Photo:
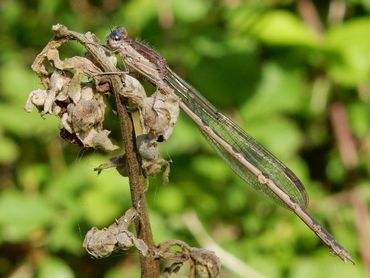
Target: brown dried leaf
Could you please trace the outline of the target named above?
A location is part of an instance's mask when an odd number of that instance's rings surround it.
[[[113,144],[108,137],[109,131],[103,129],[103,123],[106,106],[102,95],[96,88],[96,82],[99,82],[99,78],[93,78],[102,71],[87,58],[77,56],[60,60],[58,47],[63,43],[55,41],[51,41],[36,58],[32,66],[33,70],[39,75],[47,90],[35,90],[31,92],[26,103],[25,108],[26,112],[31,112],[34,105],[45,114],[54,114],[61,118],[61,122],[65,131],[69,134],[68,138],[74,138],[85,147],[98,148],[109,151],[119,148]],[[85,76],[90,77],[92,81],[87,83],[82,81]],[[54,71],[50,74],[45,66],[54,67]]]
[[[199,248],[191,247],[184,242],[177,240],[171,240],[163,242],[159,245],[155,251],[155,255],[156,257],[166,261],[169,266],[165,269],[168,274],[175,273],[182,267],[185,262],[189,263],[192,270],[191,277],[210,278],[215,278],[219,277],[221,268],[221,263],[219,259],[214,252],[204,249]],[[176,247],[180,247],[182,251],[175,250]]]
[[[144,241],[136,238],[134,234],[127,230],[137,215],[135,210],[131,208],[120,218],[114,223],[107,228],[100,230],[94,227],[86,234],[85,239],[83,245],[89,254],[96,258],[101,258],[109,256],[112,252],[117,251],[123,251],[128,249],[134,247],[144,256],[146,256],[148,252],[148,248]]]
[[[219,277],[221,268],[221,263],[220,259],[216,256],[214,252],[205,249],[197,248],[192,247],[191,249],[190,247],[190,255],[191,259],[193,262],[194,266],[194,270],[196,277],[205,278],[214,278]]]
[[[157,90],[151,97],[145,98],[139,108],[141,112],[143,118],[143,122],[144,130],[148,133],[152,134],[156,138],[161,138],[163,142],[163,140],[167,140],[172,133],[174,127],[176,123],[179,113],[179,105],[180,99],[174,94],[164,94]]]

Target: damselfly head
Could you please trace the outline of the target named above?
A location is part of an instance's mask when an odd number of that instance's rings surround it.
[[[113,48],[118,48],[122,40],[126,39],[128,34],[126,28],[122,27],[123,26],[120,26],[116,27],[112,30],[111,31],[107,38],[107,45]]]

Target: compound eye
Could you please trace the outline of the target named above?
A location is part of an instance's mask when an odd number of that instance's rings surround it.
[[[122,38],[121,34],[117,32],[113,32],[112,34],[112,38],[116,41],[118,41],[122,39]]]

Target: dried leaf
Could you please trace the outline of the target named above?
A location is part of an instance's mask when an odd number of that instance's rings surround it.
[[[64,130],[68,133],[68,138],[76,138],[68,141],[78,142],[85,147],[94,148],[99,148],[108,151],[116,150],[118,147],[114,145],[108,137],[110,131],[103,129],[103,123],[106,106],[102,95],[96,86],[100,83],[100,78],[95,78],[101,71],[93,62],[84,57],[77,56],[60,60],[58,47],[59,48],[62,42],[51,41],[36,58],[32,66],[33,70],[39,75],[46,89],[44,90],[35,90],[30,93],[25,106],[26,112],[31,112],[35,105],[43,114],[53,114],[61,118],[61,122]],[[50,74],[48,71],[45,64],[51,65],[54,69]],[[90,82],[82,82],[85,76],[91,78]]]
[[[159,245],[155,251],[155,256],[161,259],[166,261],[166,263],[170,265],[166,269],[167,274],[175,273],[180,269],[185,262],[189,263],[192,270],[192,274],[191,277],[210,278],[215,278],[219,277],[221,268],[221,263],[219,259],[214,252],[204,249],[199,248],[191,247],[185,243],[179,240],[170,240],[164,242]],[[183,250],[181,252],[173,249],[175,247],[179,247]]]
[[[144,256],[146,256],[148,252],[148,248],[144,241],[136,238],[134,234],[127,230],[137,215],[135,210],[131,207],[122,217],[112,224],[107,228],[100,230],[94,227],[86,234],[85,239],[83,245],[89,254],[96,258],[103,258],[109,256],[112,252],[117,251],[123,251],[128,249],[134,247]]]

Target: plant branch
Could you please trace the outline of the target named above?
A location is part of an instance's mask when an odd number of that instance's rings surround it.
[[[111,90],[115,97],[120,125],[127,164],[132,202],[133,206],[137,212],[138,216],[137,221],[135,221],[138,238],[143,240],[150,250],[153,250],[154,245],[152,235],[148,214],[146,200],[144,192],[144,187],[142,183],[141,170],[135,143],[136,138],[131,118],[120,96],[123,91],[127,90],[122,82],[121,76],[117,75],[107,75],[111,85]],[[89,53],[104,72],[118,72],[117,68],[111,63],[107,57],[104,49],[93,34],[89,33],[85,35],[76,32],[70,31],[63,25],[56,25],[52,27],[58,39],[68,38],[77,40],[85,46]],[[159,263],[152,255],[152,251],[146,256],[140,255],[141,265],[141,277],[159,277]]]
[[[147,207],[146,197],[144,191],[144,187],[142,183],[141,170],[137,154],[138,154],[135,144],[136,137],[131,118],[120,96],[116,92],[115,94],[118,116],[120,121],[121,129],[121,133],[125,148],[125,155],[127,162],[128,178],[129,176],[132,203],[133,207],[138,211],[138,219],[136,222],[136,226],[138,237],[144,241],[150,249],[154,246]],[[149,252],[149,256],[140,256],[142,265],[142,277],[157,277],[159,272],[159,266]]]

